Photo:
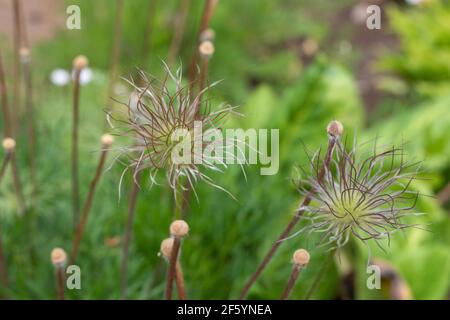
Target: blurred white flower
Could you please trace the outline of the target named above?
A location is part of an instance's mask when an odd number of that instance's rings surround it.
[[[52,71],[50,75],[50,81],[56,86],[64,86],[68,84],[70,80],[70,76],[69,72],[63,69],[56,69]]]
[[[406,0],[407,3],[413,5],[418,5],[422,3],[424,1],[420,0]]]
[[[80,77],[80,84],[83,85],[87,84],[92,81],[93,75],[92,69],[88,68],[84,68],[81,70]],[[72,71],[72,79],[74,79],[74,75],[75,75],[74,71]]]

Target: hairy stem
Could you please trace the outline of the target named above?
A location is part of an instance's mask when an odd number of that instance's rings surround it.
[[[59,300],[64,300],[64,276],[64,271],[62,267],[57,267],[56,270],[55,274],[56,280],[57,298]]]
[[[181,241],[180,238],[176,237],[174,239],[172,250],[169,261],[169,267],[167,277],[165,296],[166,300],[172,300],[173,285],[174,279],[176,275],[176,266],[178,258],[179,250],[181,245]]]
[[[121,267],[121,273],[120,271],[121,279],[121,298],[126,300],[127,294],[126,292],[127,288],[127,272],[128,266],[129,248],[131,243],[135,213],[136,205],[138,197],[139,191],[139,185],[134,181],[131,189],[128,210],[128,215],[123,246],[122,250]],[[140,177],[139,173],[136,178],[139,183]]]
[[[78,160],[78,155],[79,117],[79,106],[80,84],[80,77],[81,69],[75,69],[74,79],[73,94],[73,111],[72,138],[71,163],[72,185],[72,197],[73,217],[73,221],[74,229],[78,223],[80,202],[79,199],[80,198],[79,191],[79,183]]]
[[[122,40],[122,29],[123,7],[123,0],[116,0],[116,12],[114,28],[114,38],[112,52],[110,72],[109,84],[108,84],[106,108],[107,112],[111,111],[112,106],[111,101],[111,97],[113,94],[114,83],[117,77],[117,72],[120,55],[121,44]]]
[[[2,165],[0,169],[0,185],[4,177],[4,175],[8,166],[8,165],[12,158],[12,152],[7,152],[3,160]]]
[[[1,54],[0,55],[0,101],[2,105],[2,111],[4,118],[4,127],[5,137],[13,137],[14,135],[13,127],[9,110],[7,91],[5,76]],[[22,187],[19,174],[19,171],[16,158],[14,152],[11,156],[12,174],[13,184],[17,199],[19,207],[19,214],[22,215],[25,213],[26,209],[25,199],[23,195]]]
[[[12,113],[12,132],[14,136],[19,134],[20,128],[19,124],[20,124],[19,118],[20,110],[19,111],[20,102],[20,49],[22,41],[22,25],[21,4],[20,0],[12,0],[13,8],[13,34],[14,32],[13,41],[14,54],[13,65],[13,97],[12,106],[13,104]]]
[[[8,288],[9,285],[8,276],[6,264],[6,261],[4,253],[3,241],[2,240],[3,234],[4,233],[0,232],[0,281],[3,288]]]
[[[0,51],[0,101],[2,108],[3,121],[4,131],[4,137],[12,137],[11,118],[8,102],[7,93],[6,83],[4,70],[2,57]]]
[[[295,285],[297,279],[300,273],[301,269],[301,267],[297,265],[294,265],[293,269],[287,284],[285,289],[281,297],[281,300],[287,300]]]
[[[26,98],[26,106],[25,106],[27,122],[27,134],[28,146],[29,166],[32,189],[31,201],[32,203],[32,208],[36,209],[37,184],[36,175],[36,151],[34,119],[33,111],[32,90],[32,83],[31,68],[29,56],[25,56],[27,57],[23,57],[22,64],[24,75],[25,88]]]
[[[175,273],[176,271],[175,279],[178,292],[178,296],[180,300],[186,300],[186,296],[185,287],[184,277],[181,265],[179,261],[178,260],[176,264],[176,268]]]
[[[73,241],[71,253],[70,258],[71,264],[75,263],[77,257],[79,245],[81,241],[83,235],[84,229],[88,219],[94,196],[97,185],[102,173],[108,151],[106,148],[102,148],[100,159],[98,164],[94,178],[91,182],[86,200],[83,207],[80,221],[76,229],[75,234]]]
[[[197,43],[200,38],[201,34],[208,28],[216,6],[219,0],[205,0],[205,4],[197,37]],[[193,94],[193,87],[195,82],[196,76],[196,70],[198,55],[198,43],[195,44],[195,49],[192,56],[190,67],[189,76],[189,80],[190,90]]]
[[[317,289],[320,284],[320,283],[330,264],[335,251],[334,250],[330,252],[330,253],[326,258],[318,272],[311,286],[307,292],[304,299],[309,300],[312,295]]]
[[[149,1],[148,6],[146,24],[144,31],[143,49],[142,52],[142,60],[141,64],[143,68],[147,66],[148,66],[147,61],[151,48],[151,39],[153,31],[153,23],[156,10],[155,11],[158,0],[153,0]]]
[[[304,208],[311,202],[313,193],[316,191],[312,190],[304,199],[300,206],[296,211],[294,216],[286,227],[281,233],[277,239],[273,244],[259,265],[254,273],[247,282],[239,298],[241,300],[246,298],[250,289],[260,276],[267,266],[271,260],[281,244],[284,239],[286,239],[292,230],[299,221],[304,213]],[[320,181],[322,180],[325,174],[326,168],[328,168],[331,161],[332,156],[333,152],[336,142],[336,138],[329,138],[329,141],[326,155],[324,161],[323,166],[318,175],[317,179]]]
[[[179,52],[185,29],[186,20],[188,15],[189,9],[190,0],[179,0],[179,7],[176,14],[175,13],[174,30],[173,35],[169,49],[168,57],[168,61],[169,65],[173,65],[175,59]]]

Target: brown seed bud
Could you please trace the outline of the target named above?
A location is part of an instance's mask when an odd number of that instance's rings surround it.
[[[166,238],[168,239],[164,239],[161,243],[160,249],[160,253],[164,256],[163,257],[168,259],[170,258],[173,246],[174,240],[173,238]]]
[[[82,70],[83,68],[87,67],[88,63],[88,61],[87,57],[83,55],[78,55],[73,61],[73,65],[74,69],[78,70]]]
[[[200,55],[206,58],[210,58],[214,53],[215,49],[214,45],[211,41],[207,40],[208,41],[203,41],[199,46],[199,51]]]
[[[66,253],[63,249],[59,248],[54,248],[51,253],[51,260],[52,264],[56,267],[60,267],[64,266],[67,257]]]
[[[185,236],[186,236],[189,231],[189,227],[187,223],[183,220],[175,220],[170,226],[170,231],[171,235],[177,237],[181,238]]]
[[[30,61],[30,50],[27,48],[26,47],[22,47],[19,51],[19,53],[20,59],[22,63],[26,63]]]
[[[110,146],[112,145],[114,141],[114,137],[112,135],[108,134],[103,134],[101,138],[101,142],[103,146]]]
[[[334,120],[330,122],[327,127],[327,133],[331,136],[335,137],[339,137],[342,136],[344,128],[341,122],[337,121],[338,120]]]
[[[200,44],[201,43],[207,41],[214,41],[215,37],[215,31],[212,29],[207,29],[203,31],[202,31],[199,37]]]
[[[14,139],[8,137],[3,140],[3,148],[8,152],[10,152],[14,150],[16,146],[16,143]]]
[[[310,259],[310,254],[304,249],[299,249],[294,252],[292,261],[293,261],[294,264],[300,266],[304,266],[308,264]]]

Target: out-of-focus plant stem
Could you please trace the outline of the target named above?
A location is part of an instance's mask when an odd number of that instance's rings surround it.
[[[169,266],[167,278],[165,296],[166,300],[172,300],[173,285],[174,279],[176,275],[176,267],[178,258],[179,250],[181,246],[181,239],[178,237],[174,237],[174,240],[172,250],[169,261]]]
[[[127,288],[127,274],[128,266],[129,248],[131,243],[133,231],[133,227],[137,201],[139,192],[139,187],[140,175],[139,172],[136,178],[137,182],[133,180],[132,188],[130,194],[129,204],[128,209],[127,222],[124,239],[122,252],[121,265],[121,273],[120,271],[121,278],[120,282],[121,284],[121,298],[126,300],[127,294],[126,292]]]
[[[1,53],[0,54],[0,102],[2,105],[2,111],[4,118],[4,131],[5,137],[14,137],[13,127],[11,117],[9,110],[6,82],[5,75]],[[19,207],[19,214],[22,215],[24,214],[26,210],[25,199],[23,194],[19,171],[16,158],[14,152],[11,156],[12,176],[13,180],[13,184],[15,191]]]
[[[72,248],[70,256],[70,264],[75,264],[77,256],[79,247],[88,218],[92,204],[96,188],[100,179],[104,166],[108,152],[107,148],[103,147],[101,153],[99,161],[94,178],[91,182],[86,200],[83,207],[81,216],[80,221],[76,229],[75,234],[73,241]]]
[[[112,97],[114,93],[114,85],[117,77],[118,67],[121,49],[122,37],[122,30],[123,8],[123,0],[116,0],[116,12],[114,28],[114,38],[112,51],[110,71],[110,75],[109,80],[107,94],[106,111],[110,112],[112,108]]]
[[[259,265],[254,273],[247,282],[239,298],[241,300],[246,298],[250,289],[265,269],[271,260],[281,244],[284,239],[287,238],[290,233],[294,227],[300,220],[304,212],[304,207],[308,205],[311,202],[314,191],[313,189],[310,194],[306,196],[300,205],[292,219],[273,244]],[[325,157],[323,166],[317,178],[319,181],[323,179],[326,169],[324,169],[329,167],[336,142],[336,138],[329,138],[329,141],[326,155]]]
[[[79,197],[79,183],[78,160],[78,148],[79,126],[79,106],[80,84],[80,79],[81,69],[75,69],[74,74],[73,95],[72,138],[71,163],[72,185],[72,198],[73,220],[73,224],[74,228],[78,225],[79,212]]]
[[[286,287],[281,297],[281,300],[287,300],[295,285],[297,279],[299,275],[301,270],[301,266],[295,265],[294,264],[292,272],[289,279]]]
[[[190,0],[179,0],[179,8],[176,13],[174,19],[174,30],[173,35],[169,49],[168,57],[168,61],[169,65],[173,65],[178,54],[180,49],[185,29],[186,20],[188,15],[189,10]]]
[[[195,44],[195,49],[192,56],[189,73],[189,82],[191,94],[193,94],[194,85],[196,78],[196,70],[198,55],[198,43],[200,39],[200,35],[208,28],[216,6],[219,0],[205,0],[205,4],[198,33],[196,38],[197,42]]]

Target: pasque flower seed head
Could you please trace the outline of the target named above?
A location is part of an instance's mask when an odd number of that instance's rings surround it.
[[[303,218],[309,222],[299,232],[316,232],[321,234],[320,239],[321,244],[331,244],[335,249],[344,246],[351,236],[363,241],[374,240],[381,248],[380,239],[390,239],[391,234],[399,230],[414,226],[402,222],[403,218],[410,215],[417,215],[413,210],[419,194],[409,190],[411,182],[416,179],[421,163],[410,163],[404,162],[403,148],[391,148],[378,153],[375,141],[373,150],[366,156],[360,153],[355,143],[351,151],[347,151],[341,142],[336,140],[336,149],[329,166],[325,168],[325,172],[322,179],[318,179],[320,163],[318,153],[311,160],[311,173],[304,173],[309,177],[300,182],[301,192],[310,195],[312,199],[311,203],[304,208],[306,212]],[[341,126],[334,121],[329,127],[329,134],[334,137],[342,133]]]

